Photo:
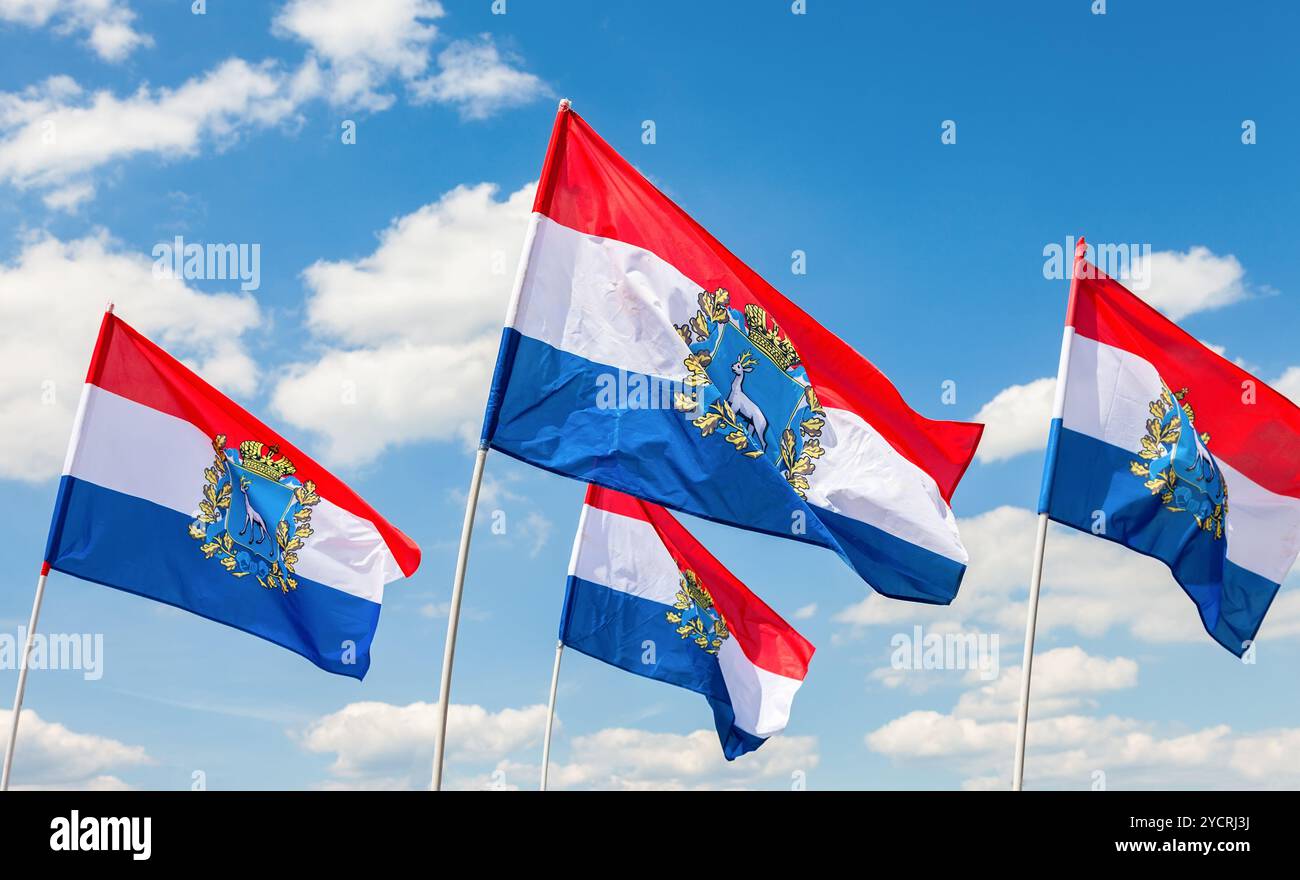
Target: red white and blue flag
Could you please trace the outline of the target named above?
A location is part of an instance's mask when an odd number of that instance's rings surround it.
[[[881,594],[923,602],[948,603],[955,595],[968,561],[948,502],[978,445],[982,425],[926,419],[910,408],[878,369],[775,290],[644,178],[573,111],[560,109],[538,189],[516,301],[508,316],[484,425],[483,443],[532,464],[712,520],[832,548]]]
[[[105,316],[79,407],[56,502],[45,558],[49,569],[164,602],[261,637],[296,652],[327,671],[363,679],[386,583],[417,570],[420,549],[332,474],[111,313]]]
[[[560,641],[573,649],[635,674],[671,683],[704,695],[710,704],[725,757],[730,760],[755,749],[787,725],[794,696],[806,676],[814,647],[721,565],[672,515],[659,506],[591,485],[585,499],[572,556],[560,632]]]
[[[1235,364],[1215,353],[1091,264],[1080,258],[1067,318],[1063,394],[1051,432],[1040,510],[1059,522],[1094,533],[1165,562],[1198,609],[1205,628],[1216,641],[1240,657],[1255,638],[1269,606],[1300,551],[1300,407]]]

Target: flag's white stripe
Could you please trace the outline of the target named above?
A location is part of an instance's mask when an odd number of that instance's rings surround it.
[[[530,263],[513,328],[558,350],[613,368],[678,382],[685,376],[682,361],[690,352],[674,328],[673,317],[683,322],[697,311],[700,286],[655,254],[617,240],[581,233],[539,216]],[[932,477],[901,454],[855,412],[829,407],[822,444],[827,450],[810,482],[809,503],[869,524],[903,540],[963,563],[968,559],[959,538],[954,517]]]
[[[1134,354],[1076,334],[1071,349],[1063,423],[1064,427],[1135,454],[1139,453],[1150,414],[1149,405],[1161,395],[1161,379],[1154,365]],[[1286,576],[1300,550],[1300,500],[1270,492],[1218,458],[1228,491],[1227,557],[1236,564],[1279,584]]]
[[[143,405],[90,384],[83,393],[78,429],[64,469],[64,474],[192,516],[196,514],[204,483],[204,470],[215,461],[212,440],[191,423]],[[384,584],[401,576],[400,568],[374,525],[324,498],[313,508],[312,525],[314,533],[300,552],[295,572],[306,578],[374,602],[382,602]]]
[[[684,322],[697,311],[700,286],[653,253],[619,241],[577,232],[543,216],[539,220],[514,327],[521,333],[550,346],[600,364],[657,377],[680,379],[684,372],[682,360],[691,353],[674,327],[673,316]]]
[[[577,537],[571,574],[582,579],[606,586],[611,589],[667,605],[673,604],[679,587],[679,569],[650,523],[588,506]]]
[[[955,517],[931,476],[900,454],[864,420],[854,412],[828,407],[821,442],[826,452],[816,463],[816,470],[809,478],[810,487],[806,493],[809,504],[834,511],[858,521],[868,523],[894,536],[964,564],[969,560],[960,538]]]
[[[733,639],[727,639],[719,650],[718,658],[731,701],[737,727],[759,737],[769,737],[783,730],[788,723],[793,699],[803,681],[776,674],[756,666],[746,657],[740,645]]]
[[[674,604],[679,586],[679,569],[652,526],[647,522],[585,505],[570,567],[570,574],[617,591],[668,606]],[[786,727],[793,698],[802,682],[755,666],[745,654],[735,637],[725,640],[718,656],[738,727],[761,738],[770,736]]]

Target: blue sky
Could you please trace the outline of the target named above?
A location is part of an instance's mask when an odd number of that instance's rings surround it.
[[[206,15],[162,0],[114,0],[93,16],[81,0],[0,4],[0,400],[0,634],[25,624],[72,411],[104,301],[328,463],[425,549],[417,576],[390,586],[366,682],[328,676],[285,650],[133,596],[52,575],[40,629],[104,635],[104,676],[87,682],[80,671],[33,672],[15,776],[17,785],[189,788],[198,771],[211,789],[425,785],[453,559],[487,373],[557,97],[566,96],[599,132],[743,259],[884,370],[924,414],[989,422],[982,454],[953,498],[973,564],[959,599],[942,610],[876,599],[831,553],[689,520],[698,537],[819,647],[786,733],[731,767],[721,761],[703,699],[569,655],[561,678],[555,781],[578,787],[683,787],[936,788],[997,786],[1008,778],[1032,521],[1067,283],[1043,277],[1044,248],[1071,235],[1150,246],[1153,302],[1265,380],[1300,398],[1294,219],[1300,212],[1295,33],[1300,10],[1264,2],[1159,4],[1060,2],[856,4],[809,0],[802,16],[787,2],[529,2],[399,0],[207,3]],[[1300,609],[1294,572],[1264,626],[1255,664],[1243,666],[1201,632],[1192,606],[1162,567],[1082,535],[1053,530],[1049,543],[1027,779],[1039,787],[1173,787],[1295,787],[1300,713],[1293,670],[1300,657]],[[492,455],[483,510],[505,512],[505,534],[480,527],[472,556],[454,685],[447,780],[458,787],[533,787],[559,605],[582,486]],[[890,639],[915,627],[1000,635],[999,678],[985,683],[959,670],[892,670]],[[175,238],[260,245],[260,287],[247,293],[229,280],[156,281],[152,248]],[[791,273],[792,251],[807,252],[807,275]],[[941,143],[944,121],[956,122],[956,144]]]

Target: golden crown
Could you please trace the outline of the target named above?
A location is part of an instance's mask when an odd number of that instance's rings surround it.
[[[246,470],[277,482],[296,472],[296,467],[288,458],[279,455],[279,446],[269,446],[257,441],[244,441],[239,448],[241,463]]]
[[[758,305],[748,304],[745,308],[745,316],[750,341],[782,370],[788,370],[800,361],[796,348],[790,341],[782,336],[778,326],[768,327],[768,317],[766,311]]]

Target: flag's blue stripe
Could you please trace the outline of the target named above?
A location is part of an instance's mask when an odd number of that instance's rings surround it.
[[[759,747],[765,740],[736,727],[729,694],[716,656],[708,654],[693,642],[678,635],[666,616],[672,607],[580,578],[569,576],[560,640],[575,650],[634,674],[666,682],[702,694],[709,702],[725,756],[730,760]]]
[[[1129,469],[1135,454],[1066,428],[1058,429],[1056,465],[1047,511],[1052,519],[1118,543],[1164,562],[1197,607],[1208,634],[1238,657],[1254,639],[1279,585],[1226,559],[1227,537],[1217,539],[1199,528],[1191,514],[1166,510],[1159,496],[1153,495]],[[1100,529],[1099,512],[1104,513],[1104,529]]]
[[[597,391],[620,370],[580,358],[508,329],[501,348],[509,353],[509,382],[496,381],[484,435],[493,448],[533,465],[640,497],[702,518],[833,549],[878,592],[893,597],[944,605],[956,595],[966,566],[939,554],[901,539],[867,523],[805,504],[771,465],[742,456],[719,436],[702,438],[686,416],[670,407],[629,409],[597,406]],[[706,388],[706,402],[718,398],[716,389]]]
[[[1054,418],[1051,422],[1048,441],[1044,459],[1044,467],[1037,513],[1041,514],[1049,511],[1053,488],[1053,481],[1056,471],[1055,464],[1058,450],[1059,434],[1062,428],[1062,419]]]
[[[255,635],[296,652],[326,671],[362,679],[369,667],[370,647],[381,610],[378,604],[298,576],[298,589],[286,593],[261,587],[252,577],[236,578],[225,571],[216,559],[205,559],[196,540],[187,533],[192,518],[138,498],[66,476],[61,481],[56,509],[62,512],[52,528],[45,558],[55,570],[172,605]]]

